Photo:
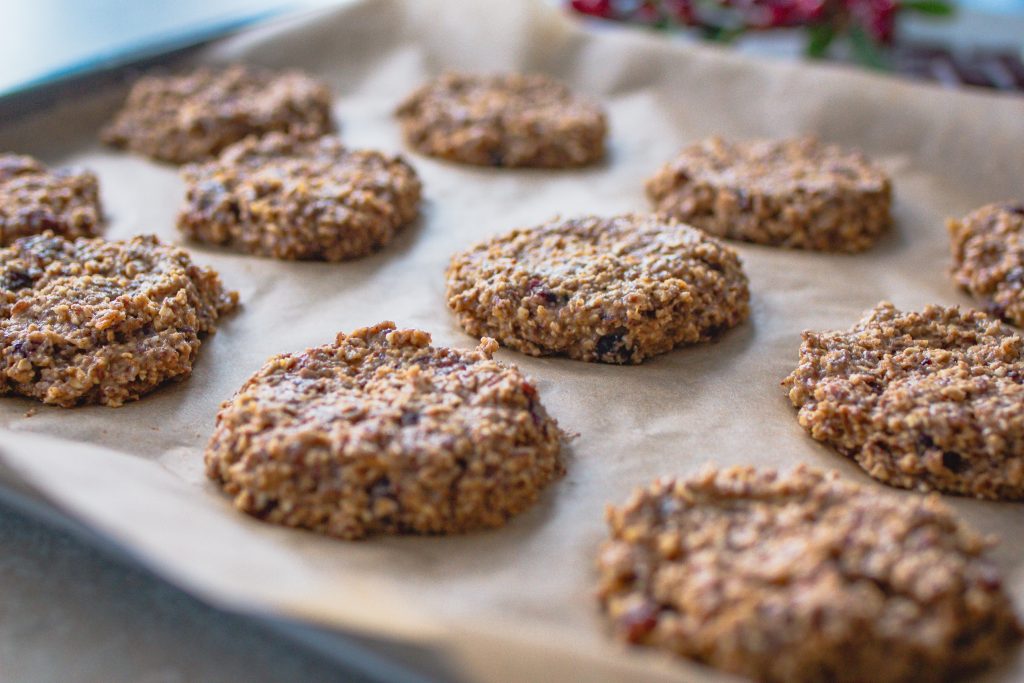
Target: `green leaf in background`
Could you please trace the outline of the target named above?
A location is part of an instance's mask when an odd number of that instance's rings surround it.
[[[851,26],[848,32],[848,37],[854,56],[863,65],[876,70],[886,70],[889,66],[886,57],[879,47],[861,26]]]
[[[741,27],[705,26],[700,28],[705,39],[721,43],[730,43],[734,41],[746,31]]]
[[[825,57],[835,37],[836,33],[835,28],[830,25],[820,24],[807,27],[808,39],[805,48],[805,54],[810,58],[820,59]]]
[[[929,15],[947,17],[955,14],[955,6],[942,0],[902,0],[899,4],[901,8]]]

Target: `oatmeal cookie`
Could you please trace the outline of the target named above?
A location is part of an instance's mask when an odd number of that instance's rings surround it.
[[[856,252],[871,247],[890,225],[891,181],[887,174],[858,152],[845,151],[836,146],[823,144],[811,137],[783,140],[764,140],[734,143],[715,137],[685,148],[675,159],[661,168],[647,183],[647,193],[657,209],[717,236],[774,246],[827,251]]]
[[[749,297],[747,281],[736,251],[699,231],[672,219],[630,214],[610,218],[588,217],[554,221],[532,229],[519,229],[474,246],[452,258],[447,273],[447,300],[463,328],[473,336],[492,336],[506,346],[531,355],[561,354],[575,359],[619,364],[636,363],[680,345],[708,340],[747,318]]]
[[[1009,327],[982,312],[927,305],[922,312],[903,313],[884,301],[850,330],[843,332],[804,332],[799,366],[783,383],[793,404],[799,408],[799,422],[816,439],[830,444],[854,460],[870,475],[890,485],[921,490],[935,490],[989,499],[1024,499],[1024,362],[1021,337]]]
[[[794,683],[946,681],[999,660],[1020,637],[1020,628],[996,567],[985,555],[991,542],[977,534],[934,496],[900,497],[840,480],[837,475],[799,466],[787,474],[747,467],[709,468],[689,479],[662,478],[635,492],[624,506],[608,508],[610,538],[599,552],[599,599],[618,636],[629,642],[658,647],[755,680]]]
[[[387,322],[338,336],[336,343],[271,358],[221,409],[206,455],[207,474],[232,496],[237,508],[273,523],[306,528],[345,539],[358,539],[374,533],[446,534],[499,526],[535,502],[540,490],[564,471],[560,460],[561,432],[540,403],[536,389],[517,369],[491,360],[497,343],[485,338],[475,352],[430,346],[430,334],[416,330],[399,330]]]
[[[251,137],[226,149],[215,161],[186,166],[182,172],[187,188],[186,200],[177,220],[180,231],[196,240],[229,246],[250,253],[283,259],[338,261],[363,256],[390,242],[398,230],[417,217],[422,186],[414,170],[401,159],[376,152],[346,149],[335,135],[324,136],[316,140],[299,140],[276,132],[259,139]]]
[[[299,71],[274,71],[251,66],[233,65],[226,67],[201,67],[184,74],[143,77],[134,84],[122,109],[102,133],[102,141],[114,146],[128,149],[156,159],[178,164],[203,160],[217,154],[224,148],[250,135],[260,135],[277,131],[304,137],[315,137],[335,130],[331,112],[331,93],[327,85]]]
[[[9,245],[19,238],[48,231],[70,238],[95,235],[103,224],[97,177],[92,172],[61,169],[51,171],[33,157],[13,154],[0,154],[0,247]]]
[[[540,74],[477,75],[448,73],[416,90],[396,110],[408,144],[421,153],[463,163],[488,166],[565,168],[587,165],[601,160],[605,152],[604,141],[607,131],[606,116],[599,105],[572,92],[565,84]]]
[[[90,403],[117,406],[140,397],[167,380],[189,376],[203,336],[214,331],[218,317],[236,306],[237,294],[225,292],[215,271],[194,265],[186,252],[149,236],[111,242],[98,238],[69,240],[48,233],[22,239],[0,251],[0,394],[18,394],[65,407]]]
[[[1018,327],[1024,326],[1024,201],[1013,201],[987,205],[973,212],[961,220],[950,220],[947,225],[951,236],[951,245],[954,264],[952,274],[955,281],[973,296],[983,301],[990,312],[1011,322]]]

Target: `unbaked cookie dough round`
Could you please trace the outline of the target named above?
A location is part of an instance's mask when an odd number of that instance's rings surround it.
[[[278,259],[340,261],[364,256],[391,242],[397,232],[417,217],[422,187],[416,172],[400,158],[373,151],[347,149],[336,136],[328,135],[315,140],[300,140],[276,132],[262,138],[249,138],[226,149],[216,160],[187,166],[181,171],[187,187],[185,203],[178,215],[178,228],[192,239]]]
[[[891,182],[887,174],[857,151],[847,151],[810,137],[782,140],[732,142],[715,137],[686,147],[674,160],[666,164],[647,183],[647,193],[657,210],[720,237],[782,247],[828,251],[855,252],[870,248],[890,226]]]
[[[661,648],[735,674],[770,683],[886,683],[951,680],[1001,659],[1020,638],[1020,627],[995,565],[985,555],[988,543],[934,496],[899,496],[843,481],[836,475],[799,466],[787,474],[747,467],[708,468],[692,478],[663,478],[635,492],[625,505],[608,508],[610,539],[599,549],[599,600],[618,637],[629,642]]]
[[[397,113],[408,144],[421,153],[461,163],[488,166],[562,168],[584,166],[601,160],[605,154],[606,118],[601,106],[572,92],[567,85],[541,74],[480,75],[447,73],[416,90],[398,108]]]
[[[1019,327],[1024,326],[1024,201],[1008,201],[983,206],[962,219],[948,221],[953,259],[953,280],[970,294],[983,302],[987,310]]]
[[[929,305],[919,312],[902,312],[884,301],[848,331],[804,332],[799,367],[782,382],[804,428],[813,436],[852,458],[871,476],[890,485],[924,491],[933,490],[990,499],[1024,500],[1024,363],[1022,338],[1013,329],[982,312]]]
[[[331,132],[335,128],[331,112],[331,92],[327,85],[299,71],[274,71],[259,67],[243,65],[231,65],[224,67],[201,67],[183,74],[145,76],[134,83],[122,108],[101,135],[104,142],[160,160],[177,164],[203,160],[215,155],[229,145],[252,135],[258,136],[277,131],[303,137],[314,137]]]
[[[9,245],[17,239],[49,231],[68,238],[95,236],[103,225],[103,214],[99,198],[98,181],[93,172],[68,169],[49,170],[37,160],[28,156],[12,154],[0,154],[0,247]]]
[[[12,246],[0,250],[0,394],[18,394],[65,407],[93,403],[116,406],[138,398],[168,380],[189,376],[204,336],[214,331],[219,317],[237,306],[237,293],[225,291],[215,270],[194,265],[186,252],[148,235],[125,241],[109,241],[98,238],[69,240],[46,233],[16,241]]]
[[[389,322],[339,335],[335,343],[271,358],[221,409],[206,455],[207,474],[233,498],[237,508],[272,523],[305,528],[349,540],[373,534],[447,534],[498,526],[531,505],[544,487],[562,474],[560,429],[543,407],[533,384],[517,369],[491,359],[497,343],[485,338],[475,352],[432,346],[429,333],[399,329]]]
[[[679,345],[707,341],[744,320],[750,311],[747,279],[735,250],[697,230],[674,220],[647,215],[629,214],[610,218],[592,217],[557,219],[535,228],[516,230],[474,246],[452,258],[447,271],[447,303],[469,335],[495,337],[502,345],[532,355],[563,355],[579,360],[621,364],[638,363],[653,355],[664,353]]]

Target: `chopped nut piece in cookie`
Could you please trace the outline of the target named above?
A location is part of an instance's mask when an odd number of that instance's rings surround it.
[[[403,160],[376,152],[346,149],[338,138],[330,135],[309,141],[298,140],[275,132],[260,139],[249,138],[228,148],[216,160],[185,167],[182,172],[187,186],[187,198],[178,218],[178,228],[192,239],[227,246],[251,253],[283,259],[339,261],[363,256],[390,242],[398,230],[416,218],[422,189],[415,171]]]
[[[1011,328],[982,312],[927,305],[922,312],[903,313],[884,301],[847,332],[804,332],[799,366],[783,383],[793,404],[799,408],[799,422],[816,439],[830,444],[853,459],[872,476],[890,485],[921,490],[935,490],[989,499],[1024,499],[1024,362],[1021,337]]]
[[[0,251],[0,394],[18,394],[65,407],[89,403],[117,406],[138,398],[168,380],[189,376],[204,335],[214,331],[219,316],[237,306],[237,294],[224,291],[216,271],[194,265],[186,252],[150,236],[110,242],[99,238],[69,240],[48,233],[18,241]]]
[[[535,502],[541,490],[564,472],[560,456],[562,433],[541,404],[535,387],[516,368],[491,360],[497,343],[485,338],[474,352],[431,346],[430,334],[417,330],[400,330],[387,322],[338,336],[336,343],[271,358],[221,409],[206,455],[207,474],[233,496],[237,508],[273,523],[306,528],[348,540],[378,533],[446,534],[499,526]]]
[[[573,93],[565,84],[540,74],[477,75],[448,73],[425,85],[408,97],[397,111],[408,144],[422,153],[462,163],[489,166],[566,168],[586,165],[602,160],[605,151],[604,140],[608,130],[605,115],[599,105]]]
[[[989,311],[1019,327],[1024,326],[1024,201],[1012,201],[987,205],[973,212],[961,220],[948,220],[954,265],[952,274],[955,281],[973,296],[983,301]]]
[[[103,214],[100,202],[97,178],[92,172],[66,169],[51,171],[33,157],[13,154],[0,154],[0,247],[9,245],[17,239],[49,231],[68,238],[94,236],[102,226]]]
[[[608,508],[610,538],[599,552],[599,600],[617,636],[629,642],[658,647],[755,680],[784,683],[887,683],[949,680],[995,662],[1021,638],[1020,627],[995,565],[984,555],[989,544],[935,497],[899,496],[843,481],[837,475],[799,466],[787,474],[747,467],[709,468],[688,479],[663,478],[634,493],[624,506]]]
[[[156,159],[178,164],[205,159],[217,154],[224,148],[250,135],[261,135],[276,131],[303,137],[315,137],[334,130],[331,108],[331,94],[327,85],[299,71],[273,71],[253,66],[234,65],[226,67],[201,67],[184,74],[143,77],[134,84],[122,109],[101,134],[105,143],[134,151]]]
[[[733,143],[716,137],[687,147],[675,159],[664,166],[647,182],[647,193],[657,210],[720,237],[783,247],[829,251],[854,252],[870,248],[890,226],[891,182],[887,174],[857,152],[846,151],[811,138]]]
[[[638,363],[651,356],[667,352],[678,345],[706,341],[743,321],[749,313],[747,280],[736,252],[700,231],[671,219],[642,215],[623,215],[612,218],[588,217],[554,221],[532,229],[520,229],[479,244],[452,257],[447,273],[447,301],[463,328],[473,336],[491,336],[510,348],[533,355],[563,354],[574,359],[612,363]]]

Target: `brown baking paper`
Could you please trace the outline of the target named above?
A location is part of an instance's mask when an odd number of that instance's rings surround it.
[[[724,676],[687,662],[612,642],[593,600],[595,550],[605,534],[603,509],[660,474],[692,474],[706,462],[789,467],[801,462],[840,470],[844,477],[881,486],[803,432],[778,382],[795,366],[801,329],[847,327],[883,298],[904,308],[970,302],[949,282],[945,221],[988,201],[1024,196],[1024,99],[969,92],[947,92],[835,67],[750,60],[719,49],[684,45],[628,28],[585,31],[546,2],[378,0],[250,31],[207,50],[201,59],[305,68],[332,83],[343,138],[352,146],[404,150],[392,111],[408,90],[444,69],[548,71],[605,102],[611,117],[608,163],[586,170],[550,171],[471,168],[408,155],[425,182],[424,216],[392,245],[371,257],[343,264],[277,262],[190,244],[195,261],[215,266],[244,303],[203,345],[193,376],[121,408],[55,409],[17,398],[0,398],[0,449],[8,477],[110,538],[163,576],[221,606],[314,621],[383,645],[402,644],[405,659],[458,680],[722,680]],[[472,349],[477,343],[458,328],[444,304],[444,269],[450,253],[491,235],[561,216],[647,209],[642,181],[686,143],[716,133],[740,138],[816,133],[826,140],[862,148],[894,174],[896,228],[873,250],[854,256],[796,252],[738,244],[752,288],[752,318],[714,343],[684,348],[630,368],[498,353],[534,377],[545,405],[567,431],[580,433],[567,449],[568,473],[534,507],[502,529],[456,537],[388,538],[349,543],[264,524],[237,512],[202,473],[202,453],[218,408],[268,356],[333,341],[336,333],[387,320],[432,332],[435,343]],[[32,153],[53,164],[83,164],[98,172],[113,239],[146,232],[181,243],[173,223],[183,190],[175,168],[99,147],[96,133],[124,93],[104,92],[67,102],[27,120],[0,123],[0,148]],[[980,530],[1003,537],[996,556],[1017,602],[1024,605],[1024,509],[1019,505],[946,498]],[[1010,681],[1024,675],[1024,656],[985,678]]]

